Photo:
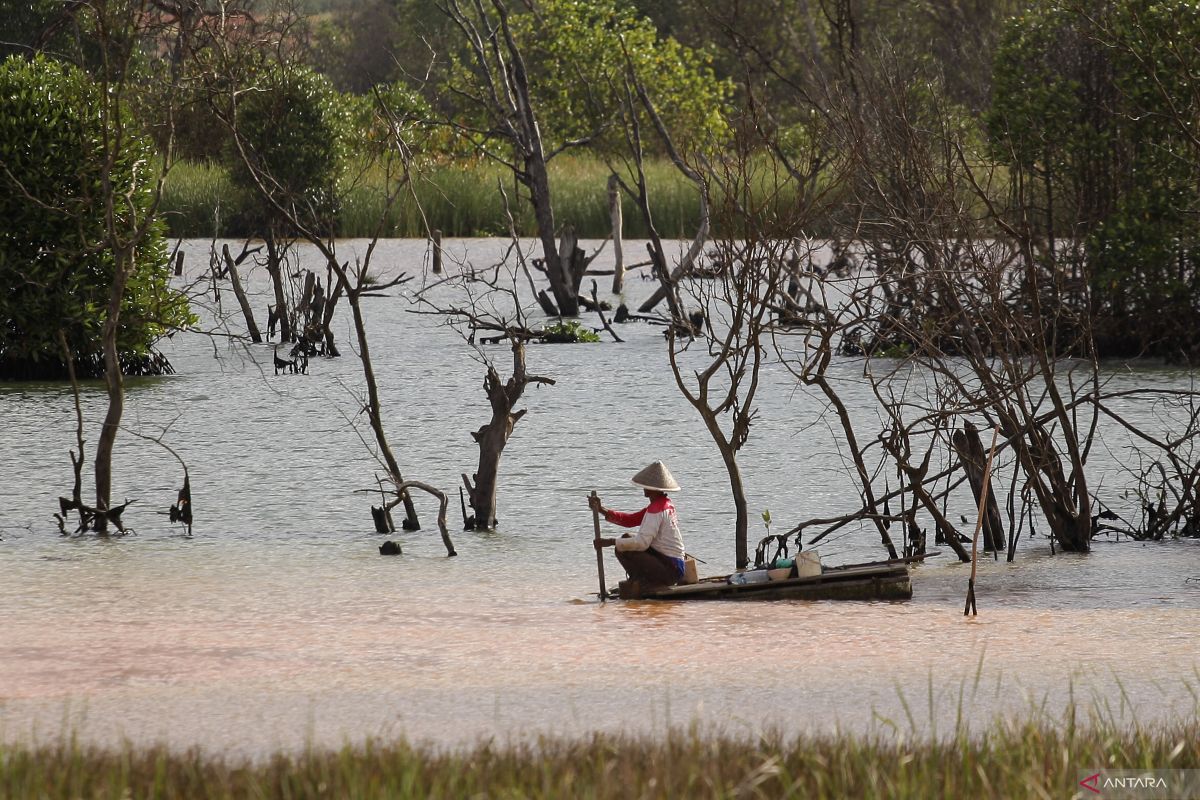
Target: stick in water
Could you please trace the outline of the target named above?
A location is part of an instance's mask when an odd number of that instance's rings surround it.
[[[599,595],[602,602],[606,602],[607,593],[606,593],[604,569],[603,556],[603,552],[601,548],[596,548],[596,553],[599,581]],[[598,502],[593,505],[592,511],[594,526],[594,537],[596,540],[600,539],[600,524],[598,507]],[[591,498],[599,499],[597,493],[593,490],[591,494]]]
[[[975,591],[978,540],[983,520],[983,515],[987,504],[990,485],[990,477],[998,434],[998,426],[993,429],[993,437],[983,476],[983,484],[980,494],[976,526],[973,537],[972,552],[972,566],[964,612],[964,616],[977,615]]]

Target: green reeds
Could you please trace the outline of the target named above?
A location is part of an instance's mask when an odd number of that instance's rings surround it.
[[[600,734],[580,739],[545,739],[504,747],[489,743],[459,752],[378,742],[334,751],[313,750],[297,755],[277,755],[260,762],[207,756],[197,751],[174,753],[160,748],[99,750],[70,741],[38,748],[0,747],[0,798],[305,798],[309,797],[730,798],[789,798],[1068,797],[1077,791],[1080,775],[1104,769],[1200,769],[1200,724],[1196,720],[1155,726],[1076,725],[1074,712],[1060,717],[996,723],[979,733],[921,740],[891,735],[828,735],[790,740],[780,736],[753,738],[701,734],[695,729],[653,739]]]
[[[171,238],[182,238],[224,236],[229,225],[229,221],[238,210],[234,191],[226,169],[211,164],[192,162],[179,162],[173,165],[165,180],[159,210],[165,221]]]
[[[507,236],[508,226],[500,185],[504,188],[519,235],[535,236],[536,228],[528,202],[508,171],[493,163],[472,160],[429,165],[419,170],[411,186],[404,189],[389,209],[387,203],[388,181],[382,169],[368,167],[346,182],[338,215],[338,235],[349,238],[372,236],[384,219],[381,234],[386,237],[425,237],[429,229],[440,229],[446,237]],[[180,163],[173,168],[165,185],[161,205],[171,237],[245,236],[252,232],[243,229],[238,201],[225,169],[212,164]],[[551,164],[551,180],[557,224],[572,224],[582,238],[605,238],[611,233],[606,191],[609,171],[603,162],[592,158],[561,156]],[[699,216],[698,190],[666,160],[646,165],[655,225],[664,237],[691,237]],[[648,231],[632,200],[624,200],[625,237],[644,238]]]

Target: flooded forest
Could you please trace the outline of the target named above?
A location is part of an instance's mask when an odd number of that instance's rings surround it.
[[[0,555],[7,573],[0,601],[11,613],[0,660],[0,742],[40,741],[59,733],[250,755],[395,737],[457,746],[488,737],[664,732],[694,723],[739,732],[877,731],[902,716],[919,736],[1042,707],[1121,697],[1119,711],[1168,722],[1196,700],[1195,613],[1200,606],[1200,225],[1200,10],[1184,0],[722,3],[705,0],[109,0],[74,4],[39,0],[4,13],[0,35]],[[840,604],[813,598],[707,604],[607,595],[625,576],[588,505],[636,512],[655,489],[629,479],[655,460],[670,465],[671,508],[700,581],[798,580],[810,552],[818,575],[883,563],[903,572],[908,594]],[[622,671],[637,714],[607,693]],[[795,650],[769,646],[785,631]]]

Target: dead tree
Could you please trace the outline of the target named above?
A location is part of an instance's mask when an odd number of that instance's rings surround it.
[[[983,542],[985,551],[999,552],[1004,549],[1004,527],[995,492],[985,486],[984,479],[987,454],[976,427],[970,420],[965,420],[961,429],[953,433],[952,442],[968,478],[977,505],[985,495],[987,499],[982,527]]]
[[[851,59],[837,38],[827,54],[834,67],[785,86],[797,107],[813,112],[804,135],[825,144],[811,162],[783,144],[751,85],[744,87],[751,118],[741,127],[758,131],[803,203],[816,176],[840,199],[829,219],[839,261],[812,269],[780,303],[789,324],[775,326],[776,349],[803,382],[819,390],[842,422],[838,437],[850,473],[859,483],[863,502],[845,513],[803,521],[791,531],[817,541],[853,526],[873,528],[893,555],[889,529],[901,522],[909,539],[920,538],[920,519],[931,519],[940,538],[964,560],[969,559],[946,506],[970,497],[973,457],[953,458],[953,431],[966,424],[1000,428],[999,466],[1008,472],[1010,521],[1026,497],[1042,512],[1055,547],[1083,553],[1098,531],[1131,535],[1183,535],[1200,527],[1197,511],[1196,392],[1172,395],[1105,393],[1088,323],[1070,303],[1072,275],[1056,253],[1064,246],[1007,210],[1037,211],[1028,188],[996,173],[992,159],[976,148],[952,109],[940,102],[938,77],[879,39],[854,43]],[[1091,495],[1087,466],[1101,414],[1119,422],[1139,444],[1129,468],[1136,506],[1129,521]],[[872,388],[885,429],[866,433],[839,396],[830,364],[851,365]],[[1171,434],[1151,434],[1118,408],[1135,397],[1153,404],[1175,404]],[[736,54],[778,78],[786,72],[751,36],[738,38]],[[984,513],[991,546],[1001,546],[1003,521],[994,506]],[[743,216],[762,221],[772,210],[747,205]],[[805,163],[823,163],[820,173],[794,174]],[[893,473],[901,479],[898,488],[876,485]],[[1059,218],[1051,228],[1076,229],[1072,221]],[[1018,533],[1009,530],[1010,554]],[[1111,499],[1121,489],[1105,486]]]
[[[283,191],[281,183],[251,151],[251,146],[238,126],[237,106],[242,93],[256,87],[239,85],[239,80],[254,80],[257,73],[245,73],[241,66],[248,56],[244,50],[257,45],[227,30],[214,29],[209,40],[210,51],[205,58],[211,69],[204,77],[212,91],[214,113],[228,128],[236,154],[250,178],[252,189],[274,216],[321,254],[338,292],[343,293],[350,308],[366,392],[362,407],[372,433],[376,454],[406,511],[405,529],[419,529],[415,508],[383,425],[382,406],[362,307],[365,299],[379,296],[411,279],[403,273],[378,281],[372,262],[379,234],[371,239],[362,258],[352,264],[340,260],[327,209],[316,205],[301,193]],[[382,97],[375,96],[374,117],[381,135],[362,151],[382,178],[386,193],[377,230],[382,231],[384,221],[399,197],[410,190],[412,149],[404,138],[404,127]],[[281,51],[268,51],[259,56],[278,57]],[[268,261],[279,261],[268,246]],[[332,301],[325,304],[326,320]]]
[[[674,325],[684,329],[688,328],[687,315],[682,306],[678,288],[681,278],[690,274],[708,239],[710,224],[708,186],[704,177],[684,159],[634,68],[627,52],[627,65],[619,114],[626,145],[626,178],[610,163],[614,171],[610,178],[610,206],[619,207],[619,199],[611,196],[616,187],[633,199],[649,234],[647,247],[653,272],[660,285],[639,308],[639,313],[648,313],[665,299]],[[700,213],[694,238],[681,261],[673,270],[669,268],[666,251],[651,210],[650,190],[645,171],[646,143],[642,136],[642,114],[650,120],[655,137],[667,151],[673,164],[685,177],[696,185],[700,202]]]
[[[840,424],[849,458],[863,499],[862,508],[839,518],[806,520],[793,527],[786,535],[802,536],[811,526],[824,525],[824,530],[811,538],[809,544],[816,544],[835,531],[853,521],[869,521],[878,533],[882,545],[887,551],[890,558],[898,558],[899,554],[889,532],[891,520],[885,509],[888,498],[877,498],[873,472],[866,460],[867,447],[859,443],[859,433],[848,408],[830,374],[830,367],[837,352],[836,340],[855,328],[853,317],[847,318],[830,309],[827,297],[820,305],[822,311],[801,333],[801,345],[797,349],[789,344],[794,335],[790,327],[776,332],[775,347],[785,365],[803,384],[817,388],[833,409]],[[907,449],[907,441],[901,439],[890,447],[895,452],[903,441]],[[935,504],[932,499],[918,496],[927,506]],[[963,551],[959,555],[964,560],[969,560]]]
[[[998,425],[1010,452],[1040,505],[1055,538],[1064,549],[1087,551],[1090,526],[1090,502],[1084,465],[1094,430],[1094,411],[1081,416],[1073,399],[1095,387],[1098,366],[1079,319],[1064,326],[1061,310],[1043,307],[1040,292],[1024,296],[1028,304],[1011,300],[1025,278],[1036,284],[1039,272],[1035,241],[997,215],[990,221],[1007,234],[998,240],[961,198],[974,195],[986,208],[992,201],[983,187],[989,183],[947,109],[910,89],[918,82],[905,60],[884,44],[856,65],[856,93],[830,95],[829,133],[848,157],[848,198],[859,210],[852,227],[870,274],[859,272],[865,285],[858,314],[865,319],[858,345],[870,363],[894,361],[922,369],[935,388],[921,413],[979,414]],[[1002,542],[998,510],[989,520],[991,545]],[[876,382],[891,380],[892,369],[866,369]],[[1064,351],[1086,356],[1086,360],[1064,364],[1059,357]],[[1069,343],[1058,339],[1059,331],[1084,334]]]
[[[690,283],[688,288],[700,301],[704,314],[702,324],[695,331],[696,343],[676,335],[674,327],[668,329],[668,355],[676,385],[690,405],[698,412],[721,457],[728,475],[735,512],[735,558],[738,569],[749,565],[748,537],[749,517],[745,485],[736,456],[748,439],[756,408],[761,369],[770,343],[772,299],[784,281],[782,262],[773,251],[779,244],[769,239],[750,239],[740,243],[723,242],[718,245],[739,252],[737,267],[727,270],[720,281]]]
[[[244,262],[246,258],[253,255],[261,249],[260,247],[251,248],[248,243],[244,245],[240,254],[235,259],[231,253],[227,243],[222,245],[222,256],[225,274],[229,277],[235,296],[243,315],[252,343],[262,343],[262,336],[255,320],[251,306],[244,290],[238,268]],[[212,259],[215,263],[215,252]],[[211,267],[215,269],[215,264]]]
[[[457,0],[447,0],[440,7],[461,34],[469,53],[465,63],[474,79],[474,86],[452,86],[454,94],[489,120],[484,127],[470,127],[456,121],[449,123],[480,149],[482,155],[503,165],[528,192],[542,247],[540,267],[547,277],[558,315],[575,316],[579,313],[579,290],[587,264],[569,226],[565,227],[561,248],[554,240],[558,227],[555,216],[548,170],[552,158],[570,148],[587,144],[587,138],[567,143],[556,150],[547,152],[523,54],[509,23],[509,10],[502,0],[462,4]],[[512,159],[501,155],[490,146],[501,141],[513,154]]]
[[[526,315],[518,291],[520,273],[528,274],[525,264],[526,256],[510,213],[508,219],[511,242],[503,262],[496,265],[491,278],[485,277],[487,270],[477,271],[463,264],[452,281],[466,300],[450,306],[438,306],[420,292],[416,298],[419,307],[413,312],[442,316],[456,326],[467,343],[472,346],[486,370],[483,385],[491,410],[490,420],[471,433],[479,452],[476,470],[472,475],[461,474],[473,513],[468,519],[464,509],[464,525],[469,529],[493,530],[496,526],[496,514],[500,460],[517,423],[525,414],[527,409],[515,410],[528,385],[555,385],[554,379],[528,373],[526,365],[526,342],[541,338],[525,324]],[[487,353],[486,345],[509,343],[512,356],[512,373],[506,381]]]
[[[260,262],[266,269],[271,280],[275,303],[269,311],[268,339],[273,338],[274,332],[278,330],[281,343],[289,343],[295,340],[287,293],[285,289],[285,271],[288,265],[288,255],[291,245],[289,241],[282,239],[272,232],[267,235],[264,240],[266,255]]]
[[[513,368],[511,376],[505,381],[492,364],[488,364],[484,387],[492,412],[490,420],[471,434],[480,449],[477,470],[470,478],[464,473],[462,477],[473,513],[473,525],[475,529],[493,530],[496,525],[496,497],[501,456],[517,422],[526,414],[526,409],[514,410],[528,384],[554,385],[555,380],[527,373],[525,362],[525,344],[520,331],[508,331],[507,335],[511,342]]]
[[[623,290],[624,275],[623,228],[621,197],[618,177],[613,174],[609,177],[607,187],[612,239],[614,255],[614,271],[611,292],[619,295]]]

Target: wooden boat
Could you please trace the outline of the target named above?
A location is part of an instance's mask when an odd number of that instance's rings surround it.
[[[730,584],[728,575],[705,578],[694,584],[665,587],[645,587],[635,581],[622,581],[619,586],[619,598],[625,600],[643,599],[662,600],[767,600],[790,599],[821,600],[906,600],[912,597],[910,564],[920,557],[889,561],[826,567],[817,575],[754,583]]]

